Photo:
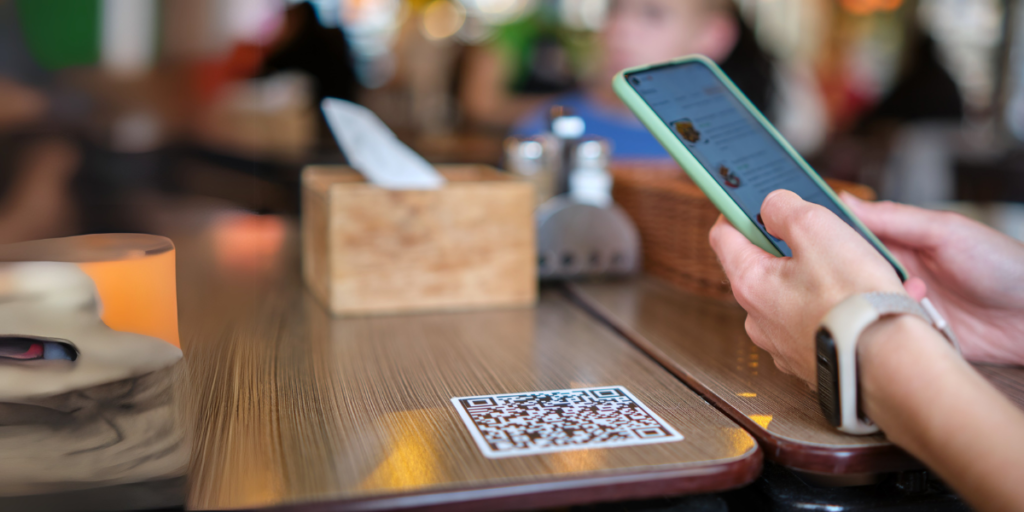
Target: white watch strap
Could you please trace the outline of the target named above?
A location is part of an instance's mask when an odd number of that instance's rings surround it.
[[[822,321],[822,327],[826,328],[834,342],[836,357],[836,368],[838,387],[839,430],[850,434],[861,435],[877,433],[879,428],[869,421],[862,421],[859,415],[857,357],[856,347],[861,333],[878,320],[881,316],[874,303],[881,302],[881,298],[869,299],[868,294],[858,294],[848,298],[833,308]]]
[[[822,326],[827,329],[835,343],[839,386],[840,431],[860,435],[876,433],[878,429],[870,420],[859,416],[857,357],[857,344],[863,331],[884,316],[896,314],[911,314],[923,319],[942,333],[956,350],[960,351],[958,342],[949,325],[926,298],[919,304],[906,294],[875,292],[851,296],[832,309],[822,321]]]
[[[919,317],[927,322],[942,334],[958,353],[961,353],[960,346],[957,338],[948,323],[937,310],[928,298],[923,298],[920,303],[916,303],[908,296],[903,294],[882,292],[873,292],[862,294],[878,312],[880,317],[895,314],[911,314]]]
[[[958,339],[949,324],[934,306],[928,298],[923,298],[920,303],[922,307],[930,318],[932,325],[944,335],[956,351],[962,356],[962,351]]]

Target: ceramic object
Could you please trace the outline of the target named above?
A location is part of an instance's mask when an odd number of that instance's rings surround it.
[[[178,346],[174,290],[174,246],[165,238],[140,235],[94,235],[0,246],[0,496],[37,494],[170,478],[184,474],[188,459],[188,448],[176,402],[177,376],[181,371],[182,352]],[[162,305],[172,311],[150,311]]]

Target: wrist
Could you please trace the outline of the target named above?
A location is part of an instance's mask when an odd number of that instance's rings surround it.
[[[925,321],[913,315],[899,315],[882,318],[864,331],[858,343],[857,352],[861,407],[864,414],[871,418],[884,430],[887,416],[886,405],[892,402],[887,399],[887,393],[909,384],[908,380],[912,378],[914,369],[940,353],[949,351],[948,345],[939,333]]]
[[[909,338],[913,331],[920,329],[932,330],[930,326],[921,319],[911,315],[896,315],[881,318],[865,329],[859,340],[857,348],[859,366],[862,372],[867,361],[881,355],[886,349],[880,347],[888,343],[896,343]]]
[[[889,292],[870,292],[850,296],[831,309],[822,320],[815,337],[819,404],[827,420],[843,432],[858,435],[875,433],[880,428],[871,420],[870,407],[864,408],[864,398],[859,390],[863,376],[861,365],[862,353],[887,354],[892,351],[887,342],[890,338],[913,338],[908,331],[922,328],[935,335],[941,328],[944,336],[955,344],[955,337],[939,314],[925,301],[919,304],[906,294]],[[912,361],[904,366],[891,369],[901,376],[908,374],[907,370],[916,367]],[[870,366],[873,357],[864,357]]]

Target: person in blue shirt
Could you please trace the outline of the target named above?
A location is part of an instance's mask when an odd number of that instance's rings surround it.
[[[511,128],[511,135],[526,136],[548,131],[548,112],[554,105],[565,107],[573,114],[582,117],[586,123],[586,133],[607,138],[613,142],[613,155],[616,160],[656,160],[669,158],[664,149],[615,95],[610,83],[616,73],[624,68],[663,61],[689,54],[704,54],[720,63],[724,70],[762,111],[767,107],[771,93],[771,63],[754,41],[753,34],[743,25],[728,1],[710,0],[612,0],[606,24],[600,35],[601,67],[589,87],[553,98],[521,117]]]

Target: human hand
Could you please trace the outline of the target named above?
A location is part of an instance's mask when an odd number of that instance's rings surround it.
[[[44,114],[47,107],[47,102],[45,96],[36,90],[0,76],[0,131],[6,130],[36,121]]]
[[[70,141],[57,138],[50,138],[28,143],[22,150],[15,174],[9,185],[9,189],[0,200],[0,244],[20,242],[34,239],[64,236],[75,230],[75,219],[70,187],[81,158],[79,149]]]
[[[709,239],[732,285],[734,296],[748,314],[745,325],[747,333],[755,344],[772,354],[776,364],[782,371],[795,375],[814,386],[816,373],[814,336],[823,317],[836,305],[851,295],[868,292],[890,292],[905,293],[904,287],[888,261],[857,232],[825,207],[805,201],[791,191],[780,190],[770,193],[762,204],[761,215],[767,229],[772,235],[786,241],[793,253],[793,257],[776,257],[759,248],[720,216],[710,233]]]
[[[888,202],[871,203],[862,201],[848,194],[843,194],[843,200],[868,228],[885,244],[911,275],[920,279],[927,287],[929,298],[951,324],[959,339],[964,356],[972,361],[1024,365],[1024,245],[984,225],[954,213],[934,211]]]

